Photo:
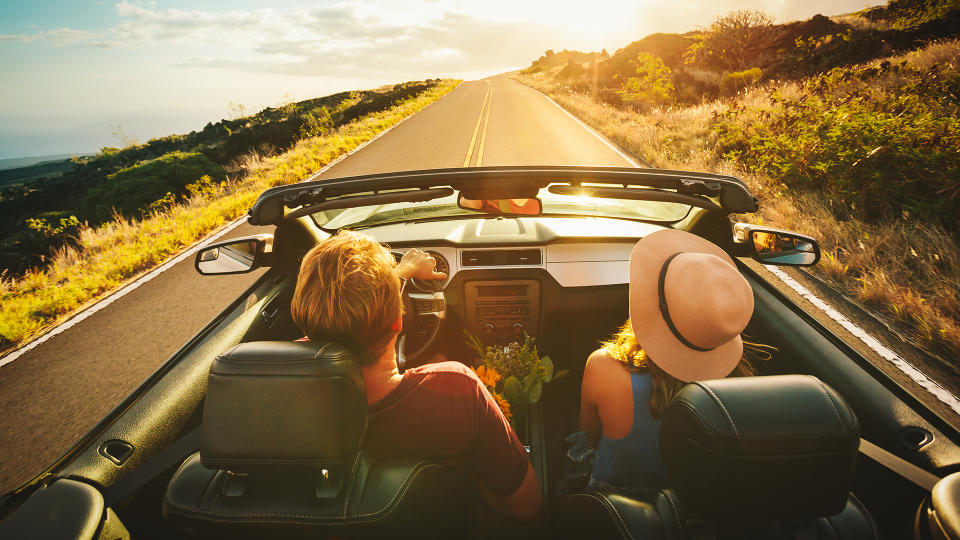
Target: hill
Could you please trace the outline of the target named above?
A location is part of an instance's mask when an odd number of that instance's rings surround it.
[[[0,172],[0,273],[15,276],[44,265],[53,251],[65,245],[75,245],[78,231],[86,224],[93,227],[120,218],[138,218],[163,210],[231,177],[242,177],[246,172],[246,164],[288,150],[299,140],[327,134],[366,115],[385,110],[435,87],[439,80],[404,83],[373,90],[350,91],[265,109],[253,115],[207,123],[203,129],[180,135],[172,135],[125,148],[104,148],[95,155],[45,163]]]
[[[208,125],[208,135],[173,136],[129,149],[105,150],[77,168],[86,171],[96,180],[78,190],[77,209],[84,200],[113,199],[134,209],[130,218],[119,214],[95,226],[80,222],[74,214],[56,216],[57,220],[32,218],[27,223],[61,244],[37,266],[29,268],[21,276],[0,276],[0,354],[21,344],[82,308],[176,255],[219,228],[243,216],[264,189],[300,181],[452,91],[461,81],[445,79],[405,83],[369,91],[350,92],[294,104],[257,115]],[[270,148],[257,148],[224,164],[219,161],[237,131],[250,130],[272,116],[274,125],[260,128],[270,133],[292,133],[295,140],[285,150],[266,155]],[[177,197],[173,191],[150,203],[150,211],[141,207],[165,187],[186,183],[185,193]],[[38,188],[57,183],[58,179],[38,181]],[[175,146],[185,140],[201,141],[194,146]],[[251,137],[237,148],[259,141]],[[224,181],[213,180],[223,172]],[[296,131],[287,124],[293,119]],[[61,199],[70,199],[69,191]]]
[[[631,44],[579,74],[568,67],[545,67],[540,58],[515,78],[546,93],[573,114],[654,167],[717,172],[742,177],[762,201],[759,221],[819,238],[825,257],[812,271],[831,286],[888,321],[889,325],[938,361],[950,381],[960,380],[960,211],[960,40],[960,15],[956,1],[899,0],[884,7],[834,18],[816,16],[808,20],[776,25],[754,16],[753,40],[725,42],[751,54],[727,58],[713,46],[731,36],[714,35],[730,28],[731,17],[692,34],[653,35]],[[632,74],[625,70],[634,54]],[[684,42],[691,44],[678,55],[678,50]],[[592,82],[589,71],[600,75]],[[603,77],[604,72],[624,75]]]
[[[681,34],[659,33],[649,35],[618,50],[613,54],[564,50],[559,53],[549,51],[531,64],[525,72],[530,74],[563,66],[554,76],[576,91],[594,93],[600,100],[616,106],[624,105],[623,87],[637,74],[639,54],[649,54],[669,69],[674,101],[686,105],[733,94],[747,83],[803,78],[834,68],[863,62],[916,48],[936,39],[948,39],[960,36],[960,0],[902,0],[856,14],[831,18],[818,14],[808,20],[777,24],[749,21],[748,15],[758,12],[734,12],[709,27]],[[741,60],[729,58],[736,51],[742,51]]]

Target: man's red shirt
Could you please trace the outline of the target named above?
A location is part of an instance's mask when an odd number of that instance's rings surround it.
[[[386,457],[418,457],[441,460],[464,460],[475,479],[498,495],[508,495],[520,487],[528,467],[528,455],[494,399],[472,370],[457,362],[447,361],[405,370],[400,384],[382,399],[370,407],[364,450],[375,456]]]

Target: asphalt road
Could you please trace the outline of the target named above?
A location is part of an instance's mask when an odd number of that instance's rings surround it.
[[[186,259],[87,318],[0,368],[0,493],[16,488],[58,457],[182,345],[263,273],[203,278],[194,271],[192,257]],[[320,178],[328,178],[382,172],[474,165],[591,165],[628,166],[632,164],[534,90],[501,76],[486,80],[466,82],[440,100],[325,172]],[[272,231],[244,224],[229,233],[225,238]]]

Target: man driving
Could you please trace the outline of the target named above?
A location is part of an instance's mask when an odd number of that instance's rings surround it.
[[[464,461],[479,492],[500,512],[528,522],[540,516],[542,502],[538,482],[525,450],[490,393],[469,367],[448,360],[398,372],[395,346],[402,320],[401,279],[444,279],[446,275],[435,272],[435,258],[414,248],[406,253],[398,264],[387,250],[367,234],[343,231],[312,248],[303,259],[291,306],[293,319],[311,341],[337,341],[356,351],[366,387],[369,415],[364,451],[378,457],[414,457]]]

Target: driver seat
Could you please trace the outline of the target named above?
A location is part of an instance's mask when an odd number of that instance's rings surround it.
[[[192,537],[277,537],[296,536],[354,538],[393,536],[457,536],[465,483],[461,472],[440,464],[418,459],[377,460],[361,452],[367,421],[365,385],[359,366],[348,348],[335,343],[287,342],[252,342],[239,345],[215,359],[210,369],[203,419],[200,451],[186,459],[171,479],[164,498],[164,517],[178,535]]]

